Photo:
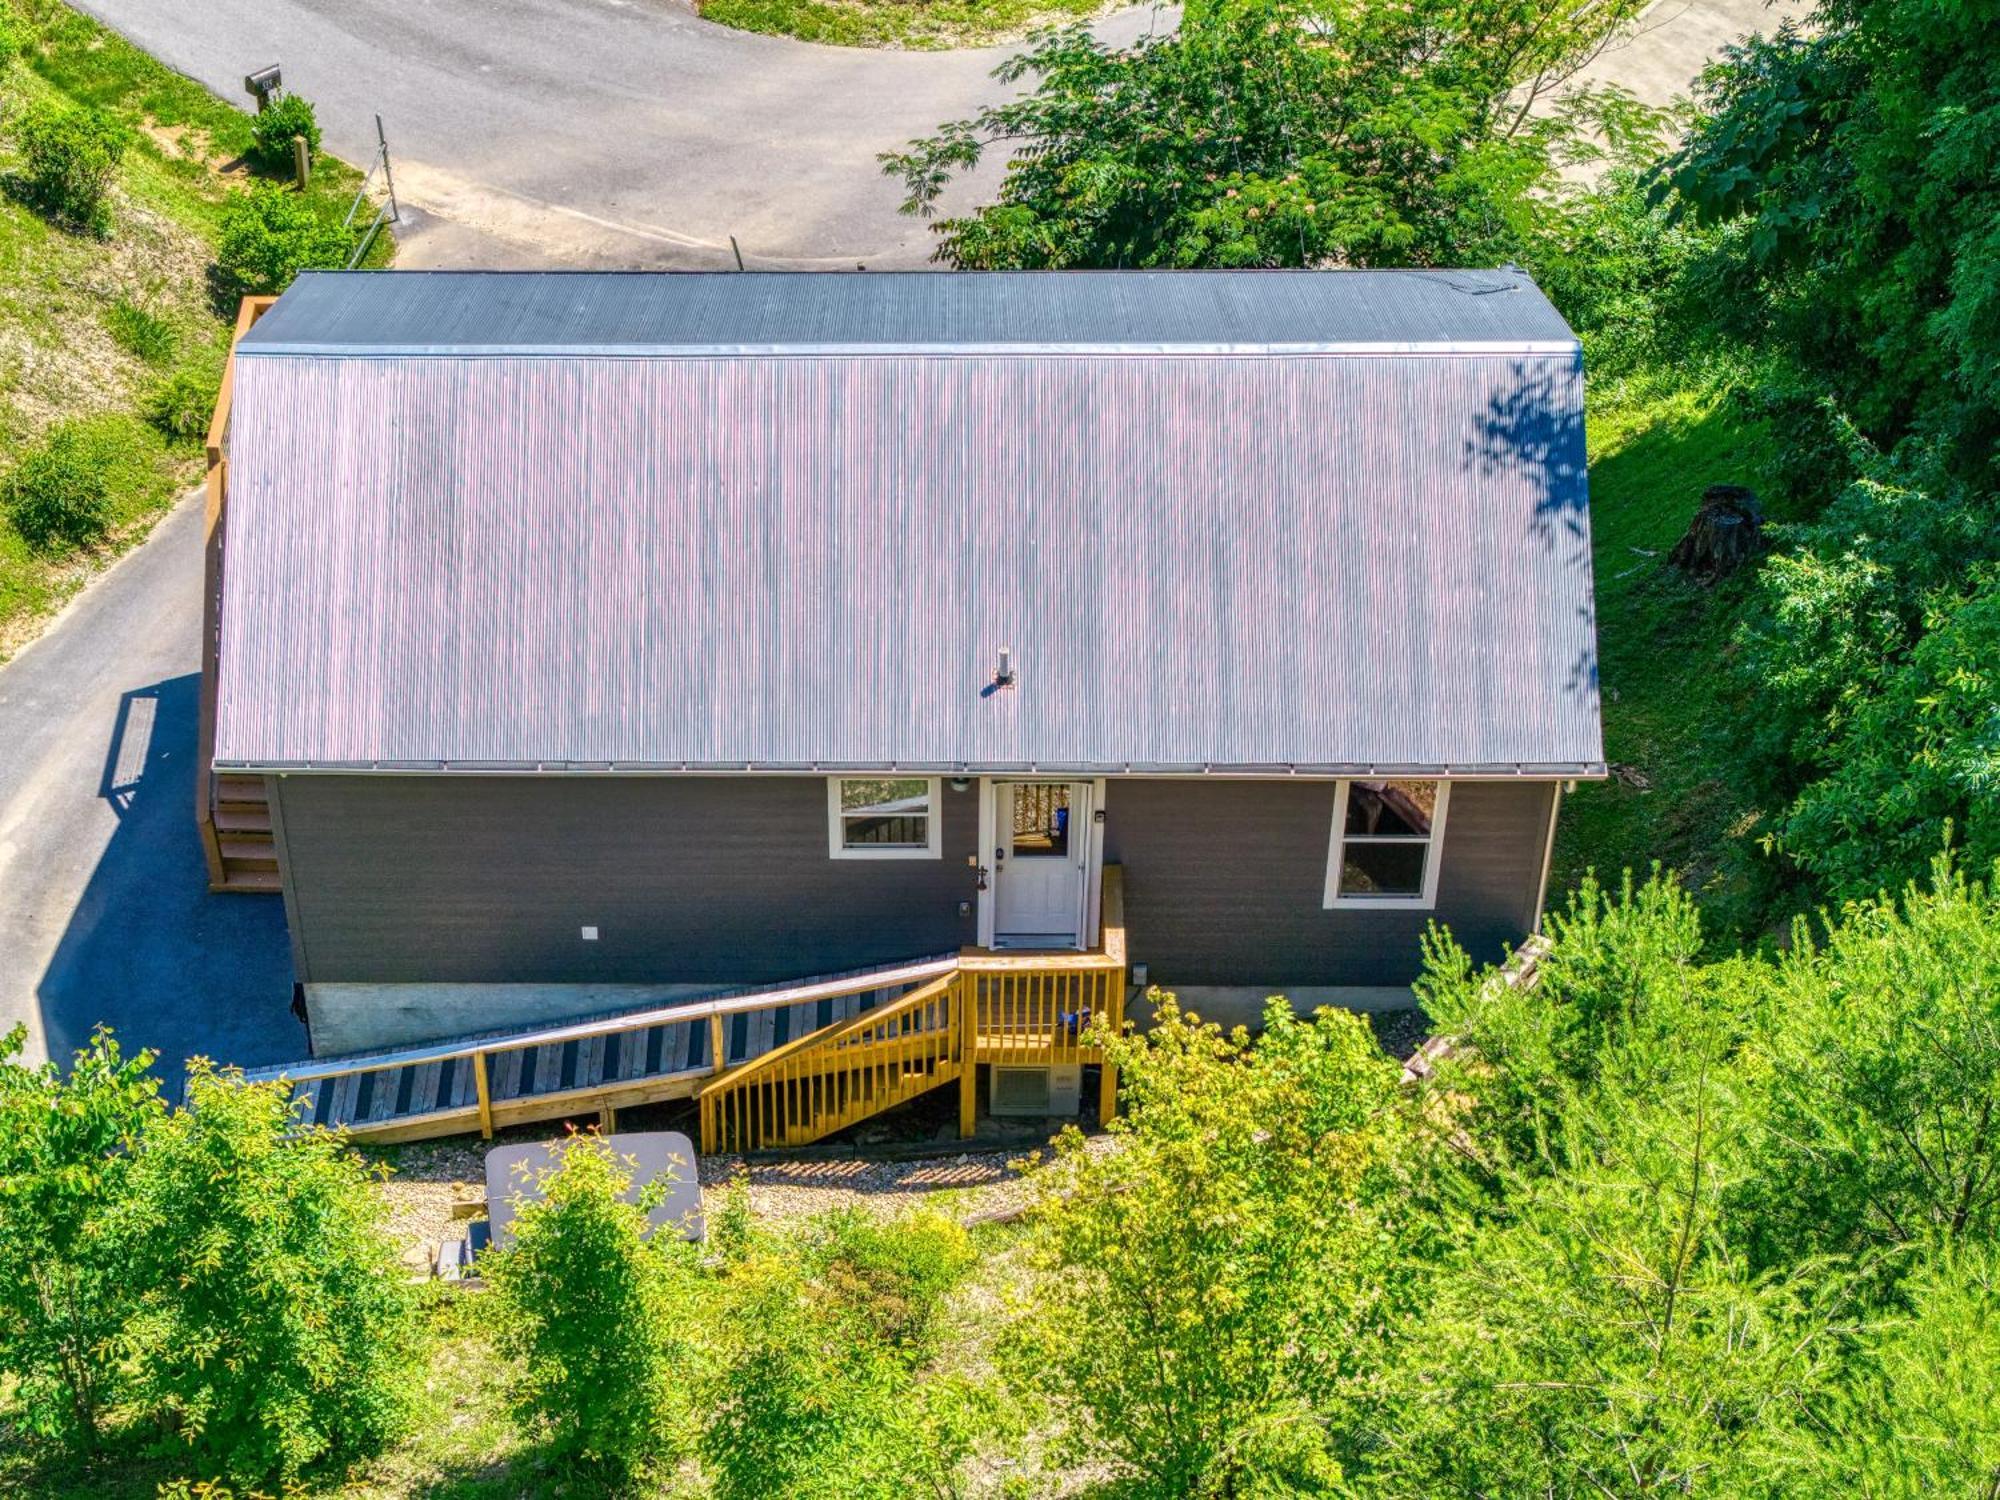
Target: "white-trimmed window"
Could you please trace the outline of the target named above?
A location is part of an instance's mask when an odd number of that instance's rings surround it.
[[[940,778],[913,777],[835,777],[828,780],[830,856],[836,859],[934,859],[940,857]]]
[[[1323,904],[1328,908],[1427,909],[1435,904],[1439,859],[1450,793],[1450,782],[1431,780],[1357,780],[1340,782],[1336,790]]]

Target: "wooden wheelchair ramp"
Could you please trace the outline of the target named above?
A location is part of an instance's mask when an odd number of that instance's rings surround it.
[[[552,1027],[454,1039],[410,1049],[248,1070],[246,1078],[289,1082],[302,1122],[382,1142],[449,1135],[677,1099],[697,1100],[704,1153],[783,1149],[805,1145],[950,1083],[958,1084],[961,1135],[973,1134],[978,1065],[1038,1066],[1103,1064],[1090,1030],[1100,1020],[1116,1032],[1124,1019],[1125,963],[1121,872],[1113,865],[1102,875],[1102,943],[1095,952],[999,953],[978,950],[861,973]],[[1098,1094],[1101,1118],[1115,1109],[1116,1069],[1105,1065]]]
[[[792,1044],[792,1039],[837,1028],[899,1000],[911,989],[952,971],[956,960],[944,958],[563,1025],[450,1039],[412,1048],[245,1070],[248,1079],[288,1081],[302,1123],[346,1130],[356,1137],[386,1143],[493,1130],[506,1126],[695,1096],[704,1081]]]

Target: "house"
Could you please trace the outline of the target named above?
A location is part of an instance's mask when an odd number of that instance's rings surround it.
[[[1443,923],[1480,958],[1495,957],[1538,925],[1562,784],[1602,774],[1578,342],[1527,276],[1511,271],[983,274],[309,273],[240,335],[218,439],[225,456],[208,816],[236,794],[267,808],[271,847],[317,1052],[397,1046],[960,954],[1101,952],[1105,868],[1120,870],[1129,973],[1225,1013],[1262,994],[1365,1006],[1406,1000],[1427,923]]]

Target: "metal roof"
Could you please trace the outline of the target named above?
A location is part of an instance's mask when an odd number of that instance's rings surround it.
[[[608,273],[430,272],[308,273],[249,331],[245,353],[603,354],[1073,349],[1355,352],[1378,350],[1568,352],[1576,340],[1560,316],[1523,273],[1504,271],[900,273]]]
[[[410,769],[1349,772],[1377,769],[1588,774],[1602,767],[1583,446],[1581,365],[1572,340],[1547,353],[1388,352],[1498,332],[1548,334],[1536,292],[1467,298],[1530,309],[1518,326],[1483,311],[1446,319],[1434,273],[1267,273],[1164,275],[396,275],[304,278],[249,334],[235,373],[216,758],[222,766]],[[1381,346],[1357,355],[1191,352],[1265,344],[1282,331],[1345,344],[1365,327]],[[954,312],[952,283],[1003,284],[1014,318]],[[909,353],[950,330],[982,347]],[[469,310],[491,302],[505,291],[481,344]],[[1016,684],[991,685],[1001,647],[1011,647]],[[869,326],[897,346],[812,352],[862,340]],[[918,302],[877,326],[856,309]],[[1176,352],[1106,353],[1114,336]],[[580,354],[555,338],[569,306]],[[1042,348],[1061,321],[1081,344]],[[1034,347],[984,348],[1010,329]],[[769,342],[784,355],[717,351]],[[800,309],[790,345],[779,305]],[[1033,311],[1039,286],[1063,312]]]

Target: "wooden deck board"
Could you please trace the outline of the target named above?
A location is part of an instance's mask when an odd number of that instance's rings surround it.
[[[409,1113],[414,1116],[429,1113],[436,1107],[441,1065],[437,1063],[420,1064],[416,1069],[412,1090]]]

